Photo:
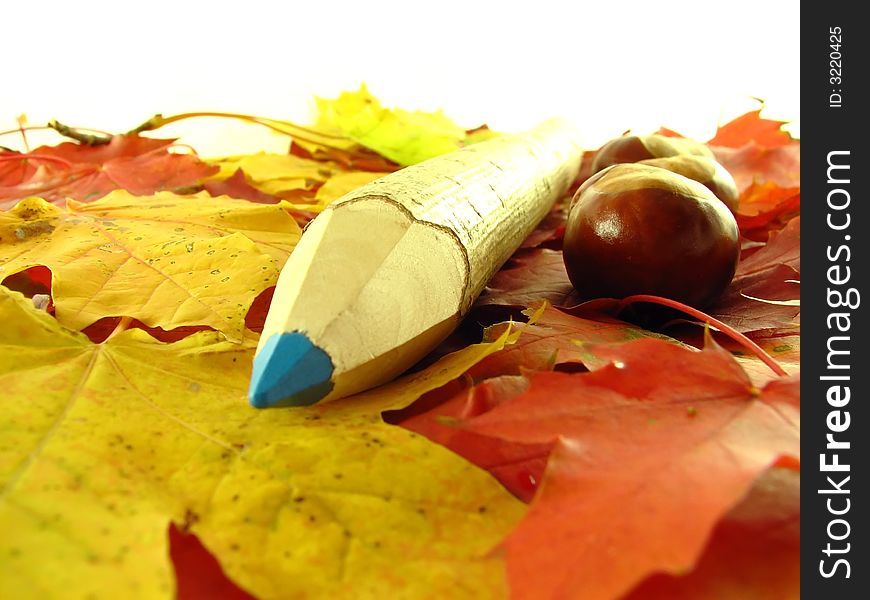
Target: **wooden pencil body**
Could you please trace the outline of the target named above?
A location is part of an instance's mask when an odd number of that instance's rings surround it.
[[[578,170],[581,152],[571,131],[551,122],[527,134],[494,139],[402,170],[363,186],[338,200],[311,222],[281,273],[258,352],[273,334],[300,332],[329,356],[333,367],[331,398],[340,397],[386,382],[415,363],[450,333],[494,274],[570,185]]]

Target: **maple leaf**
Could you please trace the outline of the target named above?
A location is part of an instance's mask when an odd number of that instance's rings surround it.
[[[323,128],[340,132],[354,140],[403,166],[414,164],[436,156],[456,150],[462,146],[466,138],[466,131],[440,112],[411,112],[398,109],[385,109],[363,84],[357,92],[344,92],[335,100],[316,99],[319,113],[318,125]]]
[[[792,376],[800,373],[800,333],[798,327],[786,329],[756,332],[752,337],[752,341],[758,345]],[[768,366],[762,363],[756,356],[746,353],[745,349],[729,341],[725,341],[722,346],[730,351],[750,378],[754,386],[761,387],[776,378]]]
[[[384,172],[358,171],[353,172],[339,173],[333,176],[328,180],[318,189],[315,197],[317,209],[322,210],[325,206],[349,192],[370,182],[389,174]]]
[[[388,174],[387,172],[357,171],[345,171],[332,164],[292,155],[257,154],[217,160],[213,163],[220,167],[220,172],[204,184],[211,194],[226,193],[231,196],[258,202],[276,202],[281,198],[287,199],[296,211],[308,211],[313,214],[321,212],[330,202],[363,185]]]
[[[788,122],[761,118],[759,110],[748,112],[719,127],[714,137],[706,143],[712,146],[739,148],[748,143],[753,143],[759,147],[770,148],[800,143],[781,128]]]
[[[759,300],[781,300],[800,299],[800,283],[793,283],[800,280],[800,216],[790,220],[785,228],[778,232],[772,232],[766,245],[739,263],[735,276],[722,298],[709,310],[710,314],[741,332],[748,332],[793,326],[801,307],[764,302]]]
[[[335,144],[332,138],[322,139],[319,143],[315,135],[313,140],[295,137],[290,145],[290,154],[301,157],[339,165],[348,170],[380,172],[392,172],[400,168],[398,164],[365,147],[353,142],[349,145]]]
[[[790,470],[777,468],[763,474],[748,493],[746,498],[726,515],[713,532],[711,539],[693,570],[685,575],[653,575],[627,595],[625,600],[694,600],[700,598],[739,598],[743,600],[767,600],[771,598],[800,598],[800,474]]]
[[[196,536],[188,531],[183,531],[172,523],[169,528],[169,550],[175,572],[176,590],[176,600],[197,600],[207,598],[213,598],[223,600],[255,600],[253,596],[238,587],[225,575],[216,559],[209,553]]]
[[[191,325],[206,325],[226,334],[232,340],[242,339],[245,315],[252,301],[263,290],[275,284],[279,269],[300,236],[299,228],[282,205],[264,205],[204,195],[180,196],[166,192],[147,197],[135,197],[124,191],[115,191],[105,198],[86,204],[70,201],[63,209],[36,198],[26,199],[0,216],[0,280],[39,264],[52,270],[52,290],[57,319],[68,328],[81,329],[106,316],[130,316],[150,326],[168,329]]]
[[[509,260],[492,278],[477,301],[478,307],[493,304],[525,307],[544,299],[555,306],[572,306],[578,304],[579,296],[568,278],[561,249],[557,250],[546,248],[535,248],[531,249],[520,249]]]
[[[656,340],[641,340],[596,350],[612,360],[608,366],[579,375],[543,371],[530,376],[529,390],[466,422],[466,431],[505,440],[528,444],[554,443],[543,482],[525,518],[504,543],[511,589],[516,598],[612,598],[624,594],[652,573],[687,573],[697,561],[713,528],[746,494],[758,476],[781,459],[799,460],[799,380],[776,380],[757,391],[729,353],[711,343],[699,353]]]
[[[753,183],[741,194],[736,218],[742,235],[754,240],[765,240],[771,230],[781,229],[793,217],[800,214],[800,188],[783,188],[771,182],[760,184]]]
[[[0,414],[0,523],[5,534],[0,539],[0,597],[115,597],[133,590],[141,597],[172,598],[174,585],[167,547],[167,527],[171,521],[196,534],[234,583],[260,598],[346,598],[363,590],[378,596],[486,598],[500,596],[504,591],[501,561],[487,554],[519,518],[523,508],[487,474],[453,454],[404,429],[385,424],[379,416],[382,410],[399,408],[452,379],[500,345],[472,346],[426,369],[380,389],[336,403],[293,410],[257,411],[245,399],[254,344],[230,344],[214,332],[200,332],[173,344],[160,343],[138,329],[123,331],[102,344],[95,344],[34,309],[22,295],[0,289],[0,317],[7,326],[0,330],[0,388],[4,392]]]
[[[0,174],[0,209],[8,208],[21,199],[31,196],[39,196],[48,201],[61,205],[69,198],[81,201],[95,200],[116,189],[124,189],[135,195],[148,195],[159,191],[183,188],[194,185],[217,170],[201,161],[194,155],[169,152],[169,148],[176,141],[145,138],[134,135],[118,135],[111,138],[108,144],[91,146],[68,142],[53,146],[44,146],[25,154],[11,151],[0,151],[0,161],[20,165],[13,171],[7,166]]]
[[[251,185],[248,181],[243,169],[239,168],[229,177],[225,179],[212,179],[202,184],[205,190],[214,197],[225,195],[237,199],[244,199],[253,202],[268,204],[276,204],[280,202],[281,198],[264,192]]]
[[[596,356],[593,350],[606,344],[618,344],[647,337],[679,343],[673,339],[613,318],[601,313],[585,313],[580,311],[575,315],[546,305],[535,311],[530,309],[522,312],[531,318],[531,322],[521,328],[518,340],[500,352],[492,354],[470,369],[469,374],[477,380],[508,374],[517,375],[529,370],[551,370],[559,364],[572,363],[582,364],[589,368],[596,368],[605,365],[608,359]],[[495,341],[511,323],[502,323],[488,328],[485,333],[483,341]]]
[[[494,439],[454,426],[458,421],[482,414],[526,390],[529,382],[522,376],[503,375],[489,379],[469,388],[466,381],[457,379],[423,397],[416,403],[405,410],[384,414],[386,421],[400,425],[446,447],[492,474],[516,497],[525,502],[531,501],[542,478],[548,457],[553,447],[553,443],[538,443],[528,444],[507,440]],[[420,406],[427,407],[434,399],[435,406],[422,411]]]
[[[783,188],[795,188],[800,186],[800,145],[792,145],[764,148],[751,142],[739,148],[711,147],[717,160],[731,173],[741,194],[754,183],[760,183],[771,182]]]
[[[561,245],[564,234],[565,226],[568,212],[566,204],[560,202],[552,209],[522,243],[520,248],[533,248],[541,246],[552,247]],[[567,196],[564,200],[568,200],[571,196]]]
[[[252,155],[247,155],[210,160],[210,162],[221,169],[210,179],[217,180],[226,180],[241,169],[244,173],[249,184],[263,193],[281,198],[292,199],[299,198],[301,192],[314,191],[338,171],[325,163],[288,154],[275,154],[259,153]]]

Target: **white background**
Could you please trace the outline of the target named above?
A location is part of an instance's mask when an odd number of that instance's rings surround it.
[[[665,125],[702,140],[711,137],[716,125],[758,105],[751,97],[766,99],[766,117],[799,120],[799,2],[771,1],[554,1],[548,0],[435,2],[243,0],[238,2],[163,0],[145,2],[51,1],[10,0],[0,10],[4,59],[0,90],[0,130],[12,129],[23,112],[34,126],[55,118],[68,124],[117,132],[130,129],[152,115],[201,110],[234,111],[305,122],[312,120],[312,94],[331,97],[364,81],[385,105],[444,111],[467,128],[485,122],[502,131],[520,130],[550,116],[563,115],[576,122],[590,148],[630,128],[641,133]],[[287,140],[241,124],[198,120],[176,125],[165,133],[182,136],[205,155],[286,149]],[[0,145],[21,148],[19,135],[0,136]]]

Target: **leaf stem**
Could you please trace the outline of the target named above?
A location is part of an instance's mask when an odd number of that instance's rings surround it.
[[[128,316],[125,316],[120,319],[118,323],[114,329],[106,338],[102,343],[106,343],[111,339],[127,329],[132,322],[132,317]]]
[[[656,304],[676,309],[692,316],[715,328],[749,350],[777,374],[782,377],[789,375],[774,359],[757,344],[746,336],[719,320],[699,310],[675,300],[652,295],[639,294],[626,297],[620,301],[619,312],[628,304],[636,302],[644,302]]]
[[[246,121],[261,125],[283,134],[293,136],[306,141],[341,150],[342,148],[329,144],[321,139],[312,139],[312,137],[348,141],[353,141],[346,136],[322,132],[287,121],[280,120],[243,114],[208,111],[182,113],[166,117],[161,114],[155,115],[137,127],[127,132],[127,135],[135,135],[147,131],[151,131],[180,120],[201,117],[208,117],[229,118]]]
[[[108,144],[112,140],[113,135],[91,134],[85,133],[78,129],[68,126],[54,119],[49,122],[48,127],[55,130],[61,135],[72,139],[88,146],[96,146]]]

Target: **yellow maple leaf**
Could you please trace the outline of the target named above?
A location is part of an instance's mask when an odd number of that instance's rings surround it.
[[[373,96],[363,83],[357,92],[343,92],[338,98],[331,100],[317,98],[316,103],[319,111],[318,126],[328,131],[341,132],[359,143],[404,166],[416,163],[461,148],[467,133],[442,112],[415,112],[398,109],[387,109]]]
[[[336,167],[328,163],[287,154],[287,155],[259,153],[251,155],[245,155],[205,161],[220,167],[220,171],[210,178],[223,181],[233,175],[238,169],[242,169],[249,184],[263,192],[280,197],[292,192],[311,189],[323,184],[337,171]]]
[[[349,192],[359,187],[389,174],[382,172],[355,171],[357,172],[338,173],[325,182],[317,191],[315,198],[317,202],[318,210],[322,210],[325,206]]]
[[[263,290],[275,284],[280,269],[302,232],[285,210],[286,204],[268,205],[205,195],[181,196],[166,192],[147,197],[135,197],[124,191],[116,191],[93,203],[70,202],[62,209],[37,198],[28,198],[0,215],[0,280],[33,266],[44,265],[53,271],[52,290],[58,320],[67,327],[79,330],[106,316],[130,316],[150,325],[170,329],[187,325],[208,325],[236,341],[242,338],[245,314],[254,298]]]
[[[492,598],[504,595],[503,564],[488,553],[519,519],[524,507],[483,471],[426,439],[381,421],[381,411],[405,406],[427,391],[441,386],[505,343],[507,334],[494,343],[472,346],[378,390],[330,404],[290,410],[257,411],[245,402],[254,345],[226,343],[217,332],[200,332],[173,344],[159,343],[140,330],[127,330],[99,345],[63,328],[49,315],[36,311],[22,295],[0,288],[0,441],[0,598],[173,598],[174,581],[166,543],[169,521],[187,525],[215,555],[230,578],[259,598]]]

